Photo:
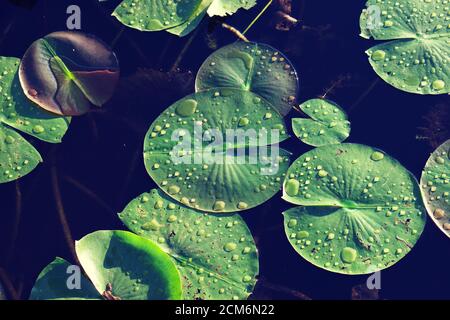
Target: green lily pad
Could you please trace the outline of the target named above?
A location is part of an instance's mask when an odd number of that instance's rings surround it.
[[[88,235],[75,243],[78,258],[83,268],[98,291],[103,294],[109,283],[112,287],[112,295],[124,300],[172,300],[180,299],[182,295],[181,282],[179,274],[173,261],[153,242],[129,232],[121,231],[98,231]]]
[[[123,0],[115,10],[112,15],[116,17],[122,24],[141,31],[160,31],[179,26],[186,22],[194,15],[201,4],[203,0],[179,0],[175,1],[171,0]]]
[[[363,10],[360,20],[361,36],[365,38],[372,38],[376,40],[393,40],[373,47],[367,51],[370,63],[377,74],[388,83],[396,88],[407,92],[419,94],[444,94],[450,92],[450,66],[449,62],[450,50],[450,34],[448,26],[448,5],[447,0],[435,0],[431,1],[417,0],[404,1],[384,0],[368,0],[367,9]]]
[[[288,170],[284,184],[283,199],[301,206],[290,209],[284,213],[286,234],[291,244],[302,257],[318,267],[334,272],[348,274],[363,274],[376,272],[393,265],[405,256],[413,247],[418,240],[425,226],[426,217],[418,183],[412,174],[405,169],[401,164],[380,150],[368,146],[353,144],[343,144],[319,147],[299,157]]]
[[[240,9],[249,9],[256,5],[257,1],[255,0],[214,0],[208,10],[209,16],[222,16],[231,15],[235,13]]]
[[[18,74],[20,59],[9,57],[0,57],[0,166],[0,183],[3,183],[18,179],[32,171],[42,160],[40,155],[35,148],[16,132],[12,128],[16,129],[41,140],[52,143],[60,142],[67,130],[70,122],[70,118],[57,117],[43,111],[26,98],[20,85]]]
[[[119,78],[119,65],[115,55],[106,44],[93,36],[77,32],[58,32],[52,33],[34,42],[25,53],[20,66],[19,76],[22,87],[27,97],[45,110],[54,114],[71,116],[84,114],[92,108],[101,106],[111,98]]]
[[[187,21],[180,25],[166,30],[168,32],[181,37],[185,36],[192,32],[200,23],[206,14],[208,9],[211,4],[213,0],[202,0],[200,4]]]
[[[311,117],[311,119],[299,118],[292,118],[292,125],[294,133],[301,141],[309,145],[316,146],[321,146],[331,144],[336,144],[340,143],[349,137],[350,133],[350,123],[345,112],[335,103],[331,101],[323,99],[313,99],[307,101],[300,105],[300,109],[306,114]]]
[[[237,88],[255,93],[267,100],[277,110],[283,115],[287,115],[296,102],[298,93],[298,77],[294,67],[284,55],[276,49],[264,44],[237,42],[236,43],[226,46],[214,52],[202,65],[197,75],[196,82],[196,92],[217,87],[232,88]]]
[[[288,138],[283,119],[267,102],[251,92],[234,89],[218,89],[193,94],[177,102],[163,112],[151,125],[144,142],[144,159],[147,172],[160,187],[173,198],[189,207],[208,212],[233,212],[252,208],[266,201],[280,190],[283,177],[288,167],[289,153],[278,148],[278,143]]]
[[[227,299],[246,299],[253,289],[258,271],[258,253],[252,235],[242,218],[238,215],[223,215],[205,214],[175,203],[160,190],[153,190],[149,193],[145,193],[129,203],[119,217],[130,230],[155,242],[168,254],[172,257],[182,276],[184,299],[220,300]]]
[[[73,273],[69,269],[72,264],[61,258],[57,257],[54,261],[44,268],[37,278],[36,282],[31,291],[30,300],[97,300],[102,299],[100,295],[90,281],[82,274],[80,274],[80,285],[79,289],[69,289],[69,286],[67,285],[68,279]]]
[[[448,140],[437,148],[432,154],[428,160],[422,173],[421,182],[421,188],[427,210],[432,219],[441,230],[450,238],[450,140]]]

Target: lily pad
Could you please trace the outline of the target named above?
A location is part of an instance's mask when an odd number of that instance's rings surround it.
[[[220,300],[227,299],[246,299],[253,289],[258,271],[258,253],[252,235],[242,218],[238,215],[218,215],[202,213],[176,203],[159,190],[153,190],[149,193],[145,193],[129,203],[119,217],[130,230],[157,243],[167,254],[171,256],[182,276],[184,299]]]
[[[168,32],[181,37],[185,36],[192,32],[200,23],[206,14],[208,9],[211,4],[213,0],[202,0],[200,4],[187,21],[180,25],[166,30]]]
[[[266,201],[281,189],[282,179],[288,167],[289,153],[278,148],[278,143],[288,138],[283,119],[267,102],[251,92],[234,89],[217,89],[193,94],[175,103],[160,115],[151,126],[146,136],[144,144],[144,159],[147,172],[161,188],[173,198],[189,207],[208,212],[234,212],[252,208]]]
[[[180,0],[176,1],[170,0],[123,0],[115,10],[112,15],[116,17],[122,24],[141,31],[160,31],[179,26],[189,20],[196,12],[203,0]]]
[[[21,62],[19,74],[21,84],[26,96],[42,108],[54,114],[71,116],[84,114],[93,108],[101,106],[111,98],[119,78],[119,65],[115,55],[106,44],[91,35],[71,31],[69,32],[55,32],[35,41],[26,52]]]
[[[294,133],[301,141],[309,145],[316,146],[321,146],[331,144],[336,144],[340,143],[349,137],[350,133],[350,123],[345,112],[335,103],[331,101],[323,99],[312,99],[300,105],[300,109],[307,115],[311,117],[311,119],[299,118],[292,118],[292,125]]]
[[[212,17],[213,16],[222,16],[231,15],[237,12],[241,8],[245,9],[249,9],[256,5],[257,1],[255,0],[214,0],[208,10],[208,15]]]
[[[450,140],[448,140],[437,148],[432,154],[427,162],[422,174],[421,181],[421,188],[427,210],[432,219],[441,230],[450,238]]]
[[[218,87],[231,88],[237,88],[243,90],[250,91],[262,97],[272,104],[274,108],[280,112],[283,116],[289,113],[293,106],[296,102],[298,93],[298,77],[294,67],[284,55],[276,49],[264,44],[237,42],[236,43],[226,46],[214,52],[202,65],[197,75],[196,82],[196,92]]]
[[[450,92],[450,48],[449,44],[450,36],[448,25],[448,5],[447,0],[435,0],[431,1],[417,0],[402,1],[386,0],[368,0],[367,9],[363,10],[360,20],[361,36],[368,39],[372,38],[376,40],[393,40],[376,46],[367,51],[370,63],[377,74],[388,83],[396,88],[407,92],[419,94],[444,94]]]
[[[42,160],[40,155],[31,144],[11,128],[19,130],[41,140],[52,143],[59,143],[67,130],[70,122],[69,118],[58,117],[45,112],[39,108],[25,96],[20,85],[18,74],[20,59],[9,57],[0,57],[0,167],[0,183],[8,182],[19,178],[31,172]]]
[[[68,272],[69,263],[59,257],[44,269],[39,276],[32,291],[30,299],[95,299],[118,300],[179,300],[182,295],[181,280],[175,265],[169,256],[164,253],[158,246],[149,240],[126,231],[97,231],[86,236],[75,244],[78,258],[88,278],[81,274],[80,289],[69,289],[67,283],[73,272]]]
[[[301,206],[290,209],[284,213],[286,234],[291,244],[302,257],[318,267],[334,272],[348,274],[361,274],[372,273],[391,266],[404,257],[413,247],[418,240],[425,226],[426,217],[418,183],[412,174],[397,161],[378,149],[358,144],[343,144],[319,147],[299,157],[288,170],[284,184],[283,199]]]

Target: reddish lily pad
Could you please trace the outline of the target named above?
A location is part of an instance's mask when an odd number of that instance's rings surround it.
[[[107,45],[93,36],[77,32],[55,32],[35,41],[26,52],[20,65],[19,76],[22,87],[26,96],[42,108],[54,114],[73,116],[84,114],[96,106],[101,106],[111,98],[119,78],[119,65],[116,56]]]

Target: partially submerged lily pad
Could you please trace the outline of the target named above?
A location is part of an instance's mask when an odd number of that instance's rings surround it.
[[[432,154],[428,160],[422,173],[421,182],[421,188],[427,210],[431,218],[442,231],[450,238],[450,140],[448,140],[437,148]]]
[[[367,146],[354,144],[343,144],[319,147],[299,157],[288,170],[284,185],[283,198],[291,203],[303,206],[290,209],[284,213],[286,234],[291,244],[300,255],[308,261],[317,266],[333,272],[349,274],[363,274],[376,272],[393,265],[405,256],[413,247],[419,238],[425,226],[426,216],[418,184],[414,176],[397,161],[381,151]]]
[[[19,178],[31,172],[42,160],[40,155],[31,144],[11,128],[16,129],[41,140],[52,143],[59,143],[67,130],[70,122],[69,118],[58,117],[43,111],[30,101],[25,96],[20,85],[18,73],[20,59],[9,57],[0,57],[0,167],[0,183],[8,182]]]
[[[149,240],[126,231],[97,231],[86,236],[76,243],[77,256],[89,279],[81,275],[81,286],[77,289],[69,289],[67,285],[69,276],[75,273],[67,271],[70,264],[59,257],[43,270],[39,276],[32,291],[30,299],[95,299],[118,300],[168,300],[180,299],[182,295],[181,280],[175,265],[169,256],[164,253],[156,244]]]
[[[183,290],[184,299],[220,300],[227,299],[246,299],[253,289],[258,271],[258,253],[252,235],[242,218],[238,215],[215,215],[202,213],[176,203],[159,190],[153,190],[149,193],[145,193],[129,203],[119,217],[130,230],[155,242],[168,254],[172,257],[182,276]]]
[[[21,62],[19,74],[22,87],[27,97],[44,109],[52,113],[60,115],[80,115],[86,113],[92,108],[101,106],[111,98],[119,78],[119,66],[116,56],[107,45],[93,36],[77,32],[55,32],[35,41],[26,52]]]
[[[144,142],[144,159],[146,168],[149,174],[161,188],[173,198],[189,207],[208,212],[234,212],[252,208],[266,201],[280,190],[283,178],[288,166],[289,154],[276,145],[288,137],[283,119],[265,100],[250,92],[234,89],[217,89],[194,94],[177,102],[163,112],[151,125]]]
[[[444,94],[450,92],[450,48],[449,44],[450,38],[448,23],[448,0],[411,0],[407,1],[385,0],[369,0],[366,5],[369,9],[365,9],[362,13],[360,21],[361,31],[361,36],[368,39],[372,38],[376,40],[393,40],[376,46],[367,51],[370,63],[377,74],[384,80],[398,89],[412,93],[423,94]]]
[[[298,93],[298,77],[294,67],[282,53],[275,49],[265,44],[237,42],[236,43],[226,46],[216,51],[208,57],[201,67],[197,75],[196,82],[196,91],[200,91],[218,87],[231,88],[237,88],[243,90],[250,91],[259,95],[272,104],[274,108],[284,115],[288,114],[296,102]]]
[[[321,146],[331,144],[336,144],[340,143],[349,137],[350,133],[350,123],[345,112],[335,103],[331,101],[323,99],[313,99],[307,101],[300,105],[300,109],[307,115],[311,117],[311,119],[299,118],[292,118],[292,125],[294,133],[302,142],[314,146]]]

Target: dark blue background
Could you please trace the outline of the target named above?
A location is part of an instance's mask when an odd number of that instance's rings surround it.
[[[6,261],[15,209],[14,183],[0,185],[0,265],[8,271],[15,284],[23,287],[22,297],[26,298],[37,275],[55,256],[70,257],[58,219],[50,179],[50,155],[55,154],[60,175],[71,177],[86,186],[108,205],[107,209],[65,180],[61,179],[61,191],[68,220],[75,240],[94,230],[123,228],[115,213],[120,212],[131,199],[156,186],[147,174],[143,165],[141,148],[146,129],[159,114],[174,101],[194,91],[192,79],[202,62],[212,51],[211,44],[221,47],[236,40],[229,32],[205,21],[179,66],[181,71],[165,75],[190,37],[180,39],[164,32],[142,33],[125,27],[114,48],[121,62],[122,79],[116,95],[106,107],[106,112],[75,118],[62,144],[54,146],[31,139],[43,156],[45,162],[31,174],[20,180],[24,204],[18,239],[12,260]],[[449,96],[419,96],[398,91],[380,80],[372,90],[367,91],[377,78],[370,66],[364,53],[374,42],[360,38],[358,22],[365,1],[294,0],[293,15],[301,21],[301,25],[289,32],[275,31],[272,25],[273,9],[260,19],[247,35],[252,41],[265,42],[284,52],[292,60],[300,76],[300,101],[320,96],[337,79],[344,77],[343,85],[327,96],[348,110],[352,123],[352,132],[349,141],[381,148],[397,159],[418,177],[434,144],[449,138]],[[291,206],[278,195],[263,205],[243,214],[255,237],[260,253],[261,281],[255,293],[256,298],[295,298],[288,290],[302,292],[314,299],[350,299],[352,287],[365,282],[366,276],[347,276],[331,273],[312,266],[295,253],[284,235],[281,212]],[[0,55],[20,57],[34,40],[51,32],[66,29],[66,7],[77,3],[82,9],[82,31],[94,34],[109,44],[123,27],[110,14],[119,2],[111,0],[99,4],[97,0],[70,1],[56,0],[38,1],[30,10],[13,6],[5,0],[0,0]],[[411,253],[394,266],[382,272],[381,298],[386,299],[450,299],[450,242],[429,220],[422,237]],[[239,29],[244,29],[266,2],[261,0],[258,7],[248,12],[242,11],[225,21]],[[294,159],[311,148],[292,138],[283,146],[294,153]],[[437,134],[432,140],[423,137],[422,126]]]

